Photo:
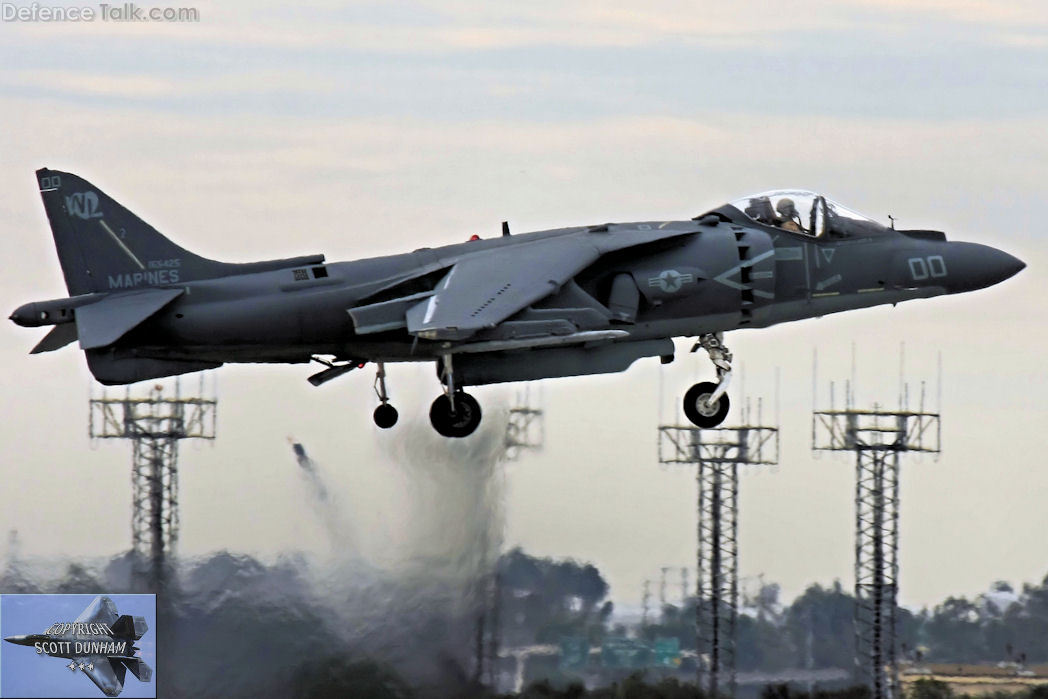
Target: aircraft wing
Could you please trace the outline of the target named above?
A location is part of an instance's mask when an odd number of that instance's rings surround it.
[[[80,660],[86,663],[82,671],[107,697],[117,697],[123,689],[126,672],[126,668],[119,660],[106,658],[105,656],[95,655]]]
[[[115,604],[108,596],[101,595],[94,598],[94,599],[75,620],[76,623],[104,623],[111,627],[114,625],[119,617]]]
[[[517,312],[553,293],[584,269],[607,253],[666,239],[695,233],[695,228],[610,230],[614,226],[601,226],[564,235],[486,251],[462,259],[454,265],[428,298],[413,305],[406,312],[407,331],[425,339],[444,340],[464,340],[482,329],[494,327]]]
[[[427,339],[463,340],[484,328],[493,326],[520,310],[552,293],[581,269],[598,259],[599,251],[583,237],[565,236],[546,241],[539,241],[468,258],[456,263],[438,285],[433,295],[407,311],[407,329],[411,333]]]

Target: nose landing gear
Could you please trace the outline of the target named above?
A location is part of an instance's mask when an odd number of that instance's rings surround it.
[[[732,354],[724,344],[722,334],[708,333],[700,336],[692,350],[694,352],[701,348],[706,350],[717,371],[718,382],[702,382],[694,385],[686,392],[683,402],[683,408],[686,416],[692,423],[701,428],[712,428],[721,424],[729,413],[730,402],[726,392],[732,376],[731,362]]]

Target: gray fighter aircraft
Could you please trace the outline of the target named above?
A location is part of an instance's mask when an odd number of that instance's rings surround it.
[[[147,632],[148,627],[144,617],[118,614],[115,604],[109,596],[97,596],[84,610],[74,622],[54,624],[43,633],[11,636],[3,640],[18,645],[31,647],[39,654],[69,659],[70,663],[65,666],[74,672],[80,669],[106,696],[114,697],[122,693],[127,669],[141,682],[151,682],[152,670],[135,652],[139,649],[133,644]]]
[[[56,326],[31,352],[52,351],[78,339],[94,377],[105,385],[122,384],[217,367],[226,362],[320,363],[326,367],[308,379],[317,386],[370,362],[377,364],[375,423],[386,429],[398,420],[385,388],[385,363],[433,360],[443,390],[429,410],[433,427],[448,438],[470,435],[481,421],[481,408],[466,386],[623,371],[641,357],[674,358],[673,337],[695,336],[715,364],[717,381],[695,384],[684,396],[685,415],[700,428],[718,425],[728,413],[732,355],[723,344],[723,333],[854,309],[983,288],[1013,276],[1026,265],[1017,258],[985,245],[948,241],[941,231],[891,229],[817,194],[805,191],[775,191],[743,198],[688,220],[599,224],[512,235],[504,222],[501,236],[384,257],[326,264],[322,255],[243,264],[219,263],[184,250],[85,180],[68,173],[45,169],[36,172],[70,297],[20,306],[10,318],[23,326]]]

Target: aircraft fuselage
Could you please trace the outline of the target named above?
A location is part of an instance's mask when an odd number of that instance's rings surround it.
[[[597,300],[607,298],[607,287],[618,274],[629,274],[642,296],[635,319],[627,324],[610,319],[585,324],[584,330],[623,328],[632,342],[761,327],[849,310],[975,289],[995,283],[1014,267],[1014,258],[988,246],[909,237],[901,232],[882,237],[845,240],[810,240],[801,235],[722,222],[636,259],[601,260],[579,280],[579,286]],[[252,361],[304,362],[317,353],[374,361],[430,361],[442,353],[441,342],[417,341],[402,329],[358,337],[347,310],[381,289],[417,276],[420,269],[440,270],[464,254],[478,254],[576,230],[568,229],[477,241],[385,257],[316,265],[183,283],[186,293],[124,338],[138,356],[223,362]],[[624,236],[633,228],[666,226],[665,222],[617,224]],[[687,220],[668,224],[687,228],[696,224]]]

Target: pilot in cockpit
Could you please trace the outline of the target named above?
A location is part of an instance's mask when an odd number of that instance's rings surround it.
[[[750,199],[744,213],[755,221],[769,225],[776,225],[776,216],[769,197],[765,196],[755,197]]]
[[[804,228],[801,222],[801,216],[797,211],[793,200],[789,198],[782,198],[776,205],[776,211],[778,215],[775,220],[775,225],[790,232],[801,233],[805,232]]]

